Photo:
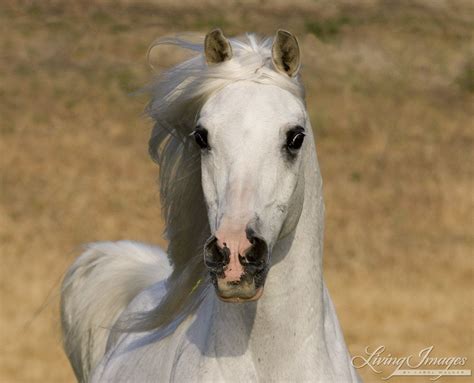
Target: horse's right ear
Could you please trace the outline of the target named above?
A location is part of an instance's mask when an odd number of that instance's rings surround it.
[[[208,33],[205,38],[204,47],[204,51],[207,63],[212,64],[220,63],[232,59],[232,49],[231,45],[229,41],[224,35],[221,29],[217,28]]]
[[[291,77],[295,76],[297,74],[300,67],[300,51],[298,41],[294,35],[287,31],[281,29],[277,31],[272,47],[272,60],[274,65],[277,70]]]

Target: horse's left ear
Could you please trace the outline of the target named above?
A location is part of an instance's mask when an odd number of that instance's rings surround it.
[[[224,35],[221,29],[217,28],[208,33],[205,38],[204,47],[204,51],[207,63],[210,64],[214,64],[229,60],[232,58],[232,49],[231,45],[229,41]]]
[[[294,35],[287,31],[281,29],[277,31],[272,47],[272,58],[275,68],[291,77],[296,75],[300,67],[300,51],[298,41]]]

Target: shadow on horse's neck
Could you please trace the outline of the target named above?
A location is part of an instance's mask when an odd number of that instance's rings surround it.
[[[203,355],[214,357],[232,357],[244,355],[250,348],[261,347],[261,343],[271,348],[273,343],[294,343],[295,347],[311,334],[322,338],[323,308],[322,252],[323,218],[323,205],[321,193],[321,182],[319,173],[315,171],[317,167],[315,151],[308,158],[305,171],[305,199],[301,216],[294,231],[276,243],[274,247],[272,257],[274,261],[268,275],[263,296],[259,301],[239,304],[226,303],[218,300],[212,288],[198,310],[194,321],[187,332],[188,339],[197,346]]]

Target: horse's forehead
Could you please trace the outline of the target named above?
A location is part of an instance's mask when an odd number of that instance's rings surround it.
[[[210,125],[221,126],[238,125],[243,128],[247,126],[251,126],[257,123],[267,125],[277,124],[279,125],[287,123],[296,122],[304,118],[304,109],[300,101],[292,94],[274,85],[266,85],[250,82],[239,82],[227,86],[210,98],[202,109],[200,119]]]

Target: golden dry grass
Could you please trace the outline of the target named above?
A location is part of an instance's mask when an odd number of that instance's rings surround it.
[[[385,345],[394,356],[415,353],[422,347],[434,345],[436,356],[469,356],[468,368],[473,368],[473,155],[473,3],[469,1],[309,1],[245,1],[226,6],[221,1],[183,2],[110,2],[7,1],[0,4],[0,123],[1,139],[0,238],[1,264],[0,382],[65,382],[74,380],[60,346],[57,309],[57,288],[61,276],[81,243],[98,240],[135,239],[164,245],[156,181],[157,170],[148,158],[146,146],[150,123],[141,115],[146,99],[129,93],[145,84],[152,76],[144,58],[148,44],[159,35],[188,30],[206,31],[219,25],[230,35],[250,30],[270,35],[280,26],[298,34],[304,54],[303,71],[324,180],[327,215],[325,251],[325,274],[352,354],[361,354],[366,346]],[[381,379],[367,370],[360,373],[370,383]],[[164,64],[172,64],[174,56],[163,57]],[[403,378],[398,381],[429,381],[425,379]],[[440,381],[456,382],[452,377]]]

